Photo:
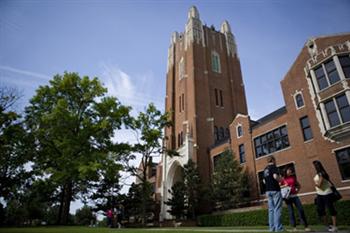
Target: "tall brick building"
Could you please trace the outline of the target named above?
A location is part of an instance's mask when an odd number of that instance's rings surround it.
[[[169,207],[163,203],[170,198],[168,191],[176,181],[181,180],[181,168],[190,158],[196,162],[203,182],[208,183],[217,158],[227,149],[232,149],[235,157],[250,174],[251,193],[250,194],[252,202],[259,202],[264,199],[264,185],[261,180],[262,171],[266,165],[266,156],[275,155],[278,166],[293,165],[302,187],[300,195],[305,202],[311,201],[315,196],[313,180],[314,172],[312,161],[318,159],[323,163],[333,181],[339,188],[346,199],[350,199],[350,33],[317,37],[308,40],[281,83],[285,106],[256,121],[251,120],[248,114],[244,88],[236,42],[227,21],[223,22],[219,32],[215,28],[202,25],[198,11],[195,7],[191,7],[188,14],[188,19],[183,33],[173,33],[168,53],[168,59],[165,107],[171,114],[174,123],[173,127],[166,129],[165,133],[169,140],[165,141],[167,149],[177,149],[181,156],[171,158],[164,155],[157,169],[156,193],[161,202],[161,219],[171,218],[167,212]]]

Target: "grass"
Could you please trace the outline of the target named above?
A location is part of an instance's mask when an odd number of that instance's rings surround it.
[[[267,226],[245,227],[196,227],[188,228],[184,227],[178,228],[155,228],[133,229],[113,229],[100,227],[94,228],[74,226],[75,227],[34,227],[12,228],[0,228],[0,233],[158,233],[181,233],[185,232],[208,233],[212,232],[215,233],[223,233],[242,232],[246,233],[261,232],[268,232]],[[340,232],[349,232],[349,226],[345,227],[339,227]],[[312,226],[311,228],[314,230],[320,230],[324,228],[321,226]],[[303,228],[298,228],[301,232]]]

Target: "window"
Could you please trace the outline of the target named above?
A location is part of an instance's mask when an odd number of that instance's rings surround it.
[[[321,66],[315,70],[315,73],[318,85],[320,90],[325,89],[327,86],[328,88],[328,83],[322,66]]]
[[[334,62],[333,59],[332,59],[315,69],[315,73],[317,82],[320,90],[322,90],[335,83],[339,81],[340,79],[339,75],[338,73]]]
[[[179,63],[179,78],[180,80],[184,78],[185,74],[184,60],[182,57]]]
[[[336,153],[336,157],[341,175],[343,180],[345,180],[350,179],[350,147],[334,152]]]
[[[182,110],[181,105],[182,99],[180,95],[179,97],[179,112],[181,112],[181,108]]]
[[[219,140],[219,136],[218,127],[216,126],[214,126],[214,138],[215,142],[218,142]]]
[[[260,136],[254,139],[255,150],[256,158],[278,151],[285,148],[289,147],[289,142],[287,128],[285,125],[274,130]]]
[[[350,58],[348,54],[347,56],[343,56],[339,57],[339,60],[345,76],[346,78],[350,78]]]
[[[215,52],[213,52],[212,55],[212,70],[215,72],[219,73],[221,72],[220,61],[219,54]]]
[[[329,123],[331,127],[332,127],[342,124],[340,123],[345,123],[350,121],[350,107],[347,98],[345,94],[343,94],[324,103]]]
[[[214,169],[215,170],[216,165],[217,167],[218,162],[221,158],[223,155],[223,153],[221,153],[213,157],[213,161]]]
[[[304,106],[304,101],[301,93],[300,93],[296,95],[295,98],[295,102],[298,109]]]
[[[245,153],[244,144],[240,144],[242,145],[239,145],[239,154],[240,162],[241,164],[246,162],[245,155]]]
[[[219,134],[219,138],[220,140],[224,140],[225,138],[224,128],[222,127],[220,127]]]
[[[242,136],[243,136],[243,131],[242,126],[239,125],[237,128],[237,136],[238,138]]]
[[[215,88],[215,100],[216,106],[219,106],[219,100],[218,93],[218,89]]]
[[[264,181],[263,183],[264,175],[263,177],[264,171],[259,171],[257,175],[258,175],[259,184],[260,194],[265,194],[266,190],[266,187]],[[283,166],[278,166],[279,172],[281,174],[283,174],[285,169],[285,168],[290,167],[291,167],[295,174],[296,174],[295,172],[295,168],[294,163],[288,163],[290,164],[281,165]]]
[[[309,122],[308,116],[306,116],[302,118],[301,117],[300,122],[303,134],[304,141],[307,141],[313,138],[312,132]]]
[[[219,90],[220,96],[220,106],[223,107],[224,106],[223,103],[223,94],[222,90]]]
[[[184,101],[185,97],[184,99],[184,94],[182,94],[182,109],[184,112]]]
[[[230,132],[228,128],[226,128],[225,131],[225,137],[226,139],[230,139],[231,137],[230,136]]]

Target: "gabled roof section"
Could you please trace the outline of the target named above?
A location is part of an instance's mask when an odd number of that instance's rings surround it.
[[[261,125],[270,121],[271,121],[279,116],[280,116],[286,113],[287,111],[286,107],[284,106],[280,108],[261,118],[256,121],[254,121],[254,125],[252,125],[252,128],[255,128]]]

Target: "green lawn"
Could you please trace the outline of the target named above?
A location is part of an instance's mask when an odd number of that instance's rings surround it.
[[[106,228],[72,227],[35,227],[13,228],[0,228],[0,233],[181,233],[185,232],[208,233],[237,233],[242,232],[246,233],[261,232],[268,232],[267,226],[258,226],[256,227],[196,227],[188,228],[184,227],[178,228],[155,228],[133,229],[114,229]],[[339,232],[344,233],[349,232],[350,228],[348,227],[339,227]],[[320,226],[313,226],[312,229],[316,231],[324,228]],[[298,228],[300,233],[302,232],[302,228]]]

